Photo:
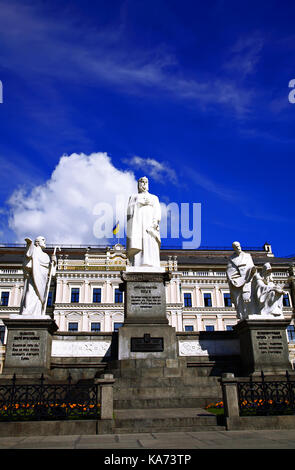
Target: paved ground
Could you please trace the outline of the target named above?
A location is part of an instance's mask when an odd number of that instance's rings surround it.
[[[191,432],[152,433],[113,435],[95,435],[87,436],[83,435],[69,436],[45,436],[23,437],[10,437],[0,438],[0,449],[8,449],[12,450],[17,449],[102,449],[105,451],[109,449],[135,449],[139,450],[150,449],[232,449],[295,449],[295,430],[239,431],[224,431]]]

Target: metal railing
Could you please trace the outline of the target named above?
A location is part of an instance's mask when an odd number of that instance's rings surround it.
[[[69,374],[67,383],[63,384],[45,384],[43,373],[40,378],[40,383],[34,384],[17,384],[15,373],[10,384],[0,385],[0,421],[24,421],[57,420],[80,419],[98,419],[100,416],[100,388],[98,384],[72,384],[72,379]]]
[[[256,377],[254,381],[251,375],[247,381],[237,381],[237,385],[238,401],[240,416],[259,415],[265,416],[270,415],[276,415],[295,414],[295,377],[291,377],[287,370],[286,372],[286,379],[278,380],[268,380],[262,371],[260,377]]]

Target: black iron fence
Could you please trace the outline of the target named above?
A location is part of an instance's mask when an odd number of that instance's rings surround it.
[[[77,419],[98,419],[100,415],[100,400],[99,386],[95,384],[72,384],[72,379],[70,374],[66,384],[46,384],[42,373],[39,384],[17,384],[16,376],[14,375],[10,384],[0,385],[0,421],[46,420]]]
[[[253,380],[251,375],[247,381],[237,381],[238,402],[240,412],[240,416],[259,415],[265,416],[268,415],[295,415],[295,378],[291,377],[287,370],[286,375],[284,379],[280,380],[267,380],[263,372],[261,372],[261,376]]]

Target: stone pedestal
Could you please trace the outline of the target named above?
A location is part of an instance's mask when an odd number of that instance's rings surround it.
[[[240,348],[241,362],[244,374],[249,374],[260,375],[261,371],[268,375],[277,375],[285,374],[286,370],[293,371],[289,359],[289,353],[286,333],[286,329],[289,324],[289,320],[279,319],[281,320],[269,319],[256,319],[254,320],[248,319],[240,321],[233,329],[238,334],[240,341]]]
[[[166,314],[166,302],[165,283],[171,280],[171,275],[166,272],[146,272],[142,271],[136,272],[134,270],[123,272],[121,275],[123,282],[122,288],[125,293],[125,299],[124,312],[125,318],[124,325],[119,330],[118,360],[131,359],[175,359],[177,356],[177,346],[175,328],[169,326]]]
[[[58,328],[54,320],[48,318],[26,318],[20,315],[18,316],[14,315],[14,318],[4,319],[3,321],[8,330],[5,359],[3,373],[3,377],[12,376],[15,372],[16,376],[27,377],[39,377],[43,372],[44,376],[49,375],[50,369],[52,335]]]

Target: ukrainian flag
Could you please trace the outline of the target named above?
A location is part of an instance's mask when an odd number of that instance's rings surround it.
[[[112,231],[115,236],[119,231],[119,221],[117,221],[117,222],[114,226]]]

